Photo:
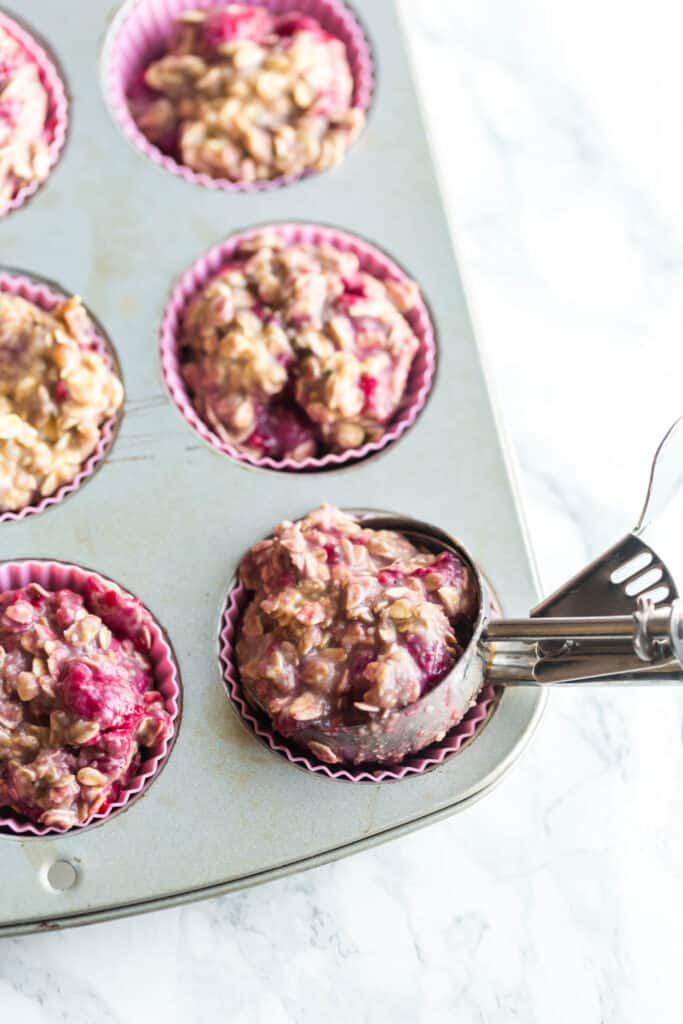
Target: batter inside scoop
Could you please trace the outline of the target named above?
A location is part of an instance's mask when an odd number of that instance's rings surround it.
[[[140,84],[130,92],[131,109],[141,131],[151,142],[197,172],[234,181],[249,182],[319,170],[338,164],[364,125],[364,112],[353,104],[353,80],[344,43],[323,29],[319,22],[298,12],[271,14],[266,8],[230,3],[205,10],[188,10],[176,15],[167,53],[146,68]]]
[[[105,811],[137,773],[144,750],[159,745],[171,732],[171,720],[160,693],[154,689],[150,631],[144,624],[148,613],[134,598],[92,580],[85,597],[67,589],[51,593],[36,583],[0,595],[0,807],[8,807],[37,823],[62,829],[81,823],[97,812]]]
[[[232,260],[191,300],[184,316],[179,340],[183,376],[197,411],[220,438],[250,455],[298,461],[330,452],[345,452],[381,438],[403,405],[410,370],[420,343],[406,316],[420,298],[416,284],[405,278],[380,280],[362,269],[357,255],[330,244],[288,244],[273,230],[244,240]]]
[[[32,55],[0,24],[0,214],[22,188],[45,179],[49,170],[49,157],[47,123],[49,102],[47,92],[41,81],[38,67]]]
[[[123,400],[123,390],[120,380],[97,350],[94,340],[94,328],[78,298],[69,298],[49,312],[19,296],[0,291],[0,511],[17,510],[42,497],[50,495],[75,477],[99,442],[103,424],[117,412]]]
[[[247,699],[268,713],[283,736],[315,723],[332,734],[339,725],[382,720],[387,713],[409,707],[445,677],[461,655],[469,639],[477,609],[476,587],[468,567],[450,551],[437,554],[418,550],[406,537],[393,531],[364,529],[361,522],[326,504],[296,523],[282,522],[270,538],[255,545],[241,562],[240,578],[252,595],[241,624],[236,650],[240,678]]]

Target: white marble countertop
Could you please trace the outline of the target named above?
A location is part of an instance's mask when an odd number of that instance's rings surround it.
[[[678,1023],[683,1015],[678,959],[683,943],[682,695],[666,690],[554,693],[544,721],[525,757],[501,786],[468,812],[394,843],[310,873],[203,904],[83,929],[1,942],[0,973],[1,1018],[23,1024],[225,1021],[255,1024],[456,1021],[460,1024]],[[402,0],[465,280],[507,430],[519,462],[525,509],[544,587],[552,589],[631,525],[638,511],[651,451],[668,424],[682,411],[683,237],[680,31],[683,17],[669,0],[653,0],[646,8],[610,0]]]

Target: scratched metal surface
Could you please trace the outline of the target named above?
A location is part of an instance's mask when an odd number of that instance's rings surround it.
[[[3,0],[3,6],[47,40],[61,65],[71,96],[71,127],[65,154],[47,184],[27,206],[0,222],[0,263],[52,280],[66,291],[80,293],[108,331],[122,363],[127,400],[121,431],[106,464],[77,494],[44,514],[0,527],[0,559],[34,556],[79,562],[114,578],[141,598],[168,630],[178,658],[185,693],[181,731],[168,765],[147,792],[125,812],[92,829],[46,840],[0,836],[0,932],[8,933],[108,917],[232,889],[335,857],[450,813],[483,793],[516,758],[542,709],[542,696],[530,689],[507,692],[483,733],[456,758],[425,776],[392,784],[355,786],[306,775],[260,747],[235,718],[223,691],[217,654],[220,613],[239,555],[281,518],[301,515],[324,499],[344,506],[389,508],[429,520],[460,536],[480,560],[511,614],[527,611],[537,597],[520,519],[464,298],[393,3],[389,0],[366,1],[361,12],[376,55],[379,81],[366,133],[339,169],[271,193],[248,195],[211,192],[189,184],[152,165],[125,141],[106,108],[98,76],[102,46],[114,8],[85,0],[65,6],[37,0]],[[439,373],[430,402],[412,431],[381,456],[346,470],[309,475],[274,474],[247,468],[209,449],[192,433],[166,394],[158,359],[158,326],[172,283],[198,255],[234,230],[265,221],[314,219],[356,232],[382,246],[417,278],[432,309],[440,347]],[[46,868],[56,859],[70,859],[79,869],[74,888],[56,895],[42,882]]]

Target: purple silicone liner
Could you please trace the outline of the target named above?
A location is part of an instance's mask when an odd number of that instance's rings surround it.
[[[31,515],[39,513],[51,506],[58,504],[66,497],[78,489],[94,472],[105,456],[112,442],[121,411],[105,421],[100,430],[100,437],[96,448],[72,480],[64,484],[53,494],[45,497],[35,504],[30,504],[17,511],[7,511],[0,513],[0,523],[19,520]],[[48,312],[67,299],[66,295],[53,291],[45,283],[0,271],[0,291],[23,297]],[[112,372],[117,372],[108,344],[95,332],[92,339],[93,348],[103,357]]]
[[[290,245],[305,243],[316,245],[328,243],[344,251],[353,251],[359,258],[361,269],[380,279],[405,279],[407,275],[387,255],[371,244],[346,232],[313,224],[295,223],[277,223],[261,226],[232,236],[217,245],[194,263],[182,277],[174,289],[165,310],[162,322],[160,343],[162,370],[169,392],[184,418],[203,440],[220,452],[242,462],[256,467],[282,471],[320,470],[344,466],[381,450],[402,436],[415,421],[425,404],[432,385],[436,363],[436,347],[434,331],[426,305],[420,297],[409,313],[405,315],[420,343],[411,368],[403,401],[390,426],[380,439],[342,453],[328,453],[321,457],[309,457],[298,462],[290,459],[278,460],[250,455],[221,439],[197,413],[183,381],[178,355],[178,338],[184,312],[191,298],[209,282],[234,255],[241,243],[263,232],[276,232]]]
[[[0,827],[19,835],[43,836],[75,831],[102,821],[123,808],[146,788],[157,774],[170,753],[177,730],[181,699],[179,676],[171,649],[162,629],[148,610],[143,605],[143,615],[138,629],[148,629],[152,639],[150,654],[154,670],[154,687],[163,695],[165,707],[171,717],[171,732],[163,741],[149,750],[146,760],[141,762],[138,773],[130,782],[119,798],[102,811],[68,829],[60,829],[53,826],[43,826],[11,814],[0,815]],[[130,593],[106,577],[74,565],[52,561],[28,561],[7,562],[0,566],[0,592],[22,588],[35,581],[49,591],[68,589],[78,593],[84,593],[89,582],[94,581],[140,604]]]
[[[0,27],[21,44],[38,66],[41,81],[47,92],[49,103],[45,130],[49,140],[49,175],[58,161],[65,142],[68,125],[68,103],[64,84],[53,62],[29,32],[0,10]],[[17,209],[46,182],[42,181],[32,183],[20,189],[7,205],[0,209],[0,218]]]
[[[194,171],[163,152],[148,140],[139,129],[130,111],[128,94],[146,67],[164,52],[174,16],[188,9],[203,9],[222,5],[220,0],[139,0],[122,9],[112,33],[105,69],[105,80],[110,106],[114,116],[128,140],[152,162],[185,180],[213,190],[251,192],[270,190],[285,186],[308,175],[291,175],[251,182],[240,182],[218,178]],[[345,45],[354,83],[353,104],[366,112],[370,107],[374,84],[373,59],[368,41],[354,14],[341,0],[240,0],[247,5],[265,7],[276,15],[295,11],[316,19],[326,31],[340,39]]]
[[[255,710],[244,697],[236,666],[234,643],[239,621],[248,604],[249,594],[239,579],[229,595],[223,617],[220,638],[220,656],[227,693],[234,709],[246,727],[272,751],[298,767],[323,777],[355,783],[397,781],[411,776],[420,775],[436,767],[458,752],[470,740],[489,718],[498,700],[499,690],[492,685],[485,685],[464,717],[448,733],[444,739],[431,745],[419,753],[406,757],[400,765],[377,768],[356,767],[348,765],[332,766],[317,759],[274,731],[266,715]]]

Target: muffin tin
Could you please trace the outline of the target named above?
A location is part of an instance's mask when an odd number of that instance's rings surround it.
[[[536,589],[513,483],[471,327],[395,10],[390,0],[364,5],[361,17],[377,63],[375,90],[367,127],[338,168],[268,192],[221,192],[171,174],[130,145],[107,108],[102,85],[110,25],[101,6],[80,0],[70,19],[39,0],[11,0],[2,6],[49,43],[63,72],[71,99],[68,145],[45,186],[21,210],[0,222],[2,268],[45,281],[60,292],[80,293],[111,339],[122,369],[127,401],[118,436],[88,485],[37,515],[0,525],[0,562],[42,558],[83,565],[114,580],[143,601],[168,633],[179,667],[184,702],[177,740],[163,771],[126,810],[90,828],[47,838],[0,834],[0,860],[6,881],[0,901],[0,935],[103,919],[225,892],[340,857],[462,809],[489,789],[518,757],[540,715],[545,697],[539,689],[507,689],[475,739],[428,773],[370,785],[355,785],[298,770],[250,736],[226,698],[218,652],[222,614],[239,557],[280,519],[300,516],[326,499],[346,508],[386,508],[418,517],[461,536],[491,579],[507,613],[522,613],[535,603]],[[376,245],[417,280],[430,310],[437,337],[438,365],[430,397],[416,422],[384,450],[352,465],[319,472],[279,472],[247,466],[211,448],[187,425],[166,390],[160,364],[159,333],[165,307],[177,281],[202,254],[236,232],[272,222],[317,222],[349,231]],[[62,862],[70,862],[70,888],[58,888]]]

